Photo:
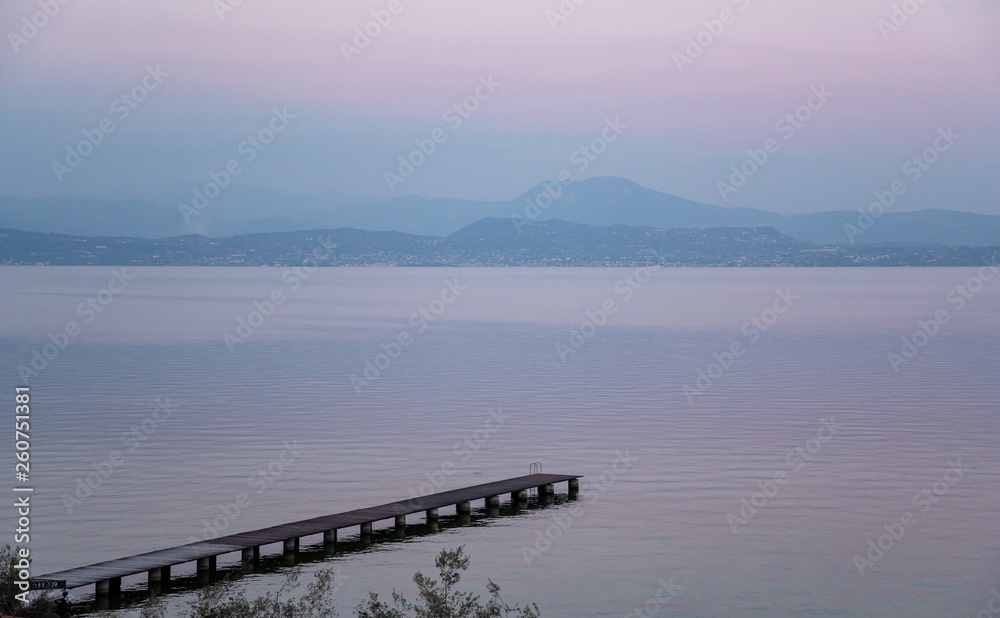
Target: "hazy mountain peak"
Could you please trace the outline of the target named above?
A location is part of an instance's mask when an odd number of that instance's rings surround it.
[[[601,199],[616,198],[627,198],[644,192],[657,193],[645,188],[632,181],[618,177],[605,176],[564,183],[554,179],[542,181],[515,199],[515,202],[536,201],[547,194],[554,200],[561,201],[574,201],[580,196],[596,197]]]
[[[401,196],[379,204],[359,203],[322,210],[289,204],[267,217],[256,216],[227,221],[219,217],[223,212],[205,211],[198,220],[204,233],[217,237],[240,234],[345,227],[373,231],[392,231],[443,238],[489,216],[519,233],[527,226],[555,219],[578,224],[604,227],[617,225],[644,226],[658,229],[755,227],[768,226],[794,238],[825,244],[908,242],[977,246],[1000,245],[1000,217],[939,209],[908,212],[888,212],[849,237],[845,230],[858,225],[859,213],[847,210],[800,215],[785,215],[749,208],[729,208],[699,203],[650,189],[624,178],[605,176],[564,183],[553,180],[543,181],[509,203],[454,199],[429,199],[417,196]],[[134,200],[110,200],[28,199],[0,197],[0,227],[29,231],[98,236],[168,237],[191,232],[175,208]],[[515,218],[522,224],[519,231],[514,224]]]

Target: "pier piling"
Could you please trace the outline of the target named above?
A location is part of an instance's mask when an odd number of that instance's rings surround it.
[[[579,476],[536,473],[398,501],[210,539],[124,557],[48,574],[32,579],[55,580],[68,589],[94,584],[98,603],[108,602],[108,597],[120,591],[122,577],[146,573],[150,591],[158,591],[169,586],[172,566],[195,562],[198,581],[211,581],[210,574],[216,570],[217,556],[239,551],[244,565],[251,570],[260,560],[260,547],[281,542],[286,563],[294,565],[302,537],[322,534],[326,553],[334,553],[338,529],[360,526],[362,546],[373,543],[373,527],[376,522],[394,518],[397,536],[405,536],[406,515],[424,512],[428,530],[439,530],[439,508],[455,505],[457,516],[454,521],[461,525],[471,521],[471,501],[484,499],[486,516],[493,517],[500,513],[500,494],[509,494],[515,510],[526,504],[529,488],[538,488],[540,505],[554,502],[554,483],[568,482],[569,495],[574,496],[579,490]]]
[[[211,556],[197,559],[197,573],[211,573],[216,570],[217,556]]]

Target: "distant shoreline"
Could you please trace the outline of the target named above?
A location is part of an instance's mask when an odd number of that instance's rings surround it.
[[[836,267],[995,266],[1000,260],[1000,247],[958,246],[919,243],[822,245],[794,239],[770,227],[739,227],[663,229],[625,226],[596,227],[555,220],[537,222],[519,231],[503,219],[485,219],[447,237],[420,236],[388,231],[368,231],[349,228],[256,234],[219,238],[192,235],[153,239],[130,237],[87,237],[0,229],[0,266],[143,266],[332,267],[630,267],[659,265],[665,267]]]

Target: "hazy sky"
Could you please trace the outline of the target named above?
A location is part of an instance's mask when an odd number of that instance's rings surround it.
[[[908,189],[895,206],[899,210],[939,207],[1000,214],[1000,4],[994,0],[710,0],[243,0],[4,0],[0,6],[0,193],[26,197],[144,198],[175,207],[234,159],[240,172],[225,190],[228,196],[275,195],[314,199],[353,196],[379,200],[406,194],[491,200],[512,199],[540,181],[568,169],[577,178],[613,175],[696,201],[793,213],[865,206],[873,193],[900,179]],[[769,144],[774,150],[741,187],[720,187],[750,155]],[[385,177],[417,148],[416,139],[432,154],[410,156],[418,165],[399,183]],[[917,163],[904,164],[933,145],[916,179]],[[601,154],[576,152],[596,139]],[[938,139],[949,127],[959,138]],[[271,143],[243,143],[254,135]],[[615,120],[625,128],[604,131]]]

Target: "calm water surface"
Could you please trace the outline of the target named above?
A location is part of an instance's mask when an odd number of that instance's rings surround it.
[[[227,534],[408,497],[452,461],[441,490],[524,474],[535,460],[547,471],[586,475],[581,499],[313,561],[304,569],[339,568],[338,600],[343,616],[371,590],[387,594],[395,587],[413,596],[412,572],[431,572],[437,551],[465,544],[473,563],[463,582],[483,593],[487,576],[501,584],[506,600],[537,601],[544,616],[626,616],[673,582],[677,589],[668,604],[648,603],[646,616],[976,616],[1000,585],[1000,469],[997,361],[1000,281],[988,282],[959,308],[947,294],[976,275],[976,269],[671,269],[637,274],[634,269],[325,269],[301,277],[284,269],[127,268],[134,280],[87,324],[86,302],[110,282],[110,268],[2,268],[0,272],[0,369],[9,392],[22,381],[17,372],[71,320],[81,332],[30,380],[34,400],[32,548],[36,575],[197,540],[218,523]],[[894,370],[889,360],[936,310],[948,319]],[[91,495],[78,499],[81,482],[116,449],[124,459]],[[904,535],[859,572],[859,562],[886,527]],[[254,594],[278,587],[281,569],[240,580]],[[255,303],[280,292],[285,301],[261,322],[251,315]],[[236,334],[240,316],[257,325],[245,342],[226,345],[224,333]],[[550,543],[539,541],[554,520],[572,513],[572,525]],[[506,422],[493,433],[480,432],[492,410],[501,410]],[[151,421],[157,399],[176,405],[169,417]],[[221,514],[243,493],[251,500],[233,519]],[[194,596],[182,589],[169,597],[175,612]],[[635,460],[611,478],[617,452]],[[299,451],[287,464],[276,465],[290,443]],[[610,301],[616,311],[604,321],[597,310]],[[412,343],[397,353],[392,343],[402,335]],[[16,521],[9,503],[0,512],[6,522]],[[477,448],[455,451],[466,438]]]

